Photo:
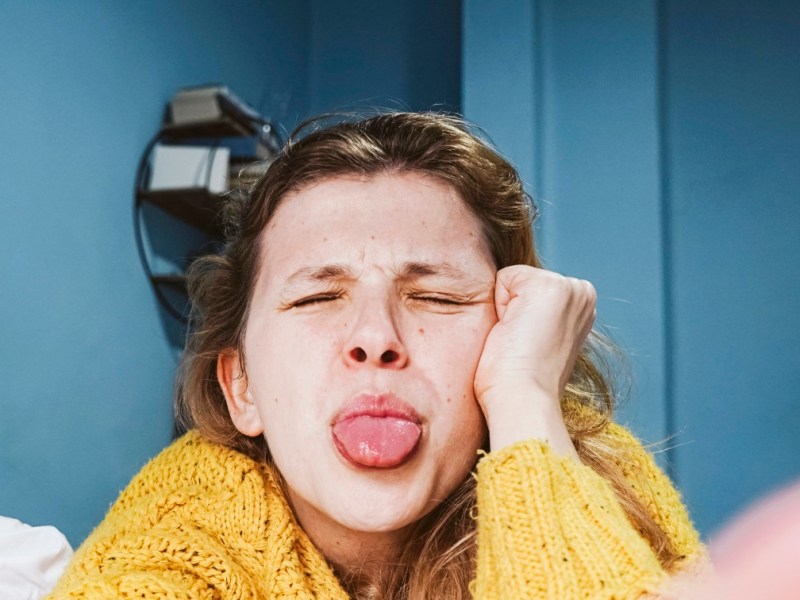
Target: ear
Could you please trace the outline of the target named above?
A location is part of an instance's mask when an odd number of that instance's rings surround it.
[[[253,437],[263,434],[264,429],[258,407],[253,398],[248,387],[247,377],[243,370],[238,351],[229,351],[218,354],[217,363],[217,378],[223,392],[231,419],[236,428],[245,435]]]

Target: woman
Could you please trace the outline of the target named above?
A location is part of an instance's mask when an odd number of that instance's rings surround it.
[[[426,598],[634,598],[655,590],[667,575],[698,559],[702,548],[674,489],[631,435],[610,421],[614,399],[604,374],[600,338],[590,332],[596,312],[592,284],[541,270],[531,241],[534,210],[514,169],[456,118],[434,114],[391,113],[302,132],[288,144],[246,201],[231,206],[229,237],[224,253],[195,262],[189,284],[195,314],[179,381],[177,412],[190,431],[142,470],[80,550],[54,595],[188,598],[357,597]]]

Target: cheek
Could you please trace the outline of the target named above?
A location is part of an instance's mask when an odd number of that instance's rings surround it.
[[[445,321],[434,326],[429,323],[427,327],[418,327],[415,332],[419,342],[416,353],[412,351],[412,355],[417,354],[418,363],[434,381],[440,397],[446,401],[445,411],[470,411],[472,404],[476,404],[473,387],[475,374],[491,324],[488,320],[474,318],[457,323]]]
[[[259,329],[249,329],[246,350],[246,364],[251,393],[257,405],[267,432],[274,431],[278,437],[289,428],[296,432],[308,427],[312,421],[309,417],[321,414],[330,409],[323,400],[326,396],[323,392],[329,387],[334,377],[333,371],[341,362],[339,356],[342,334],[326,323],[310,320],[304,321],[297,319],[292,321],[275,319],[262,323]]]
[[[347,327],[347,319],[332,322],[328,319],[272,319],[263,323],[258,331],[248,330],[248,365],[252,362],[257,363],[262,370],[268,371],[270,377],[277,376],[285,379],[294,377],[302,381],[307,379],[300,371],[313,371],[319,368],[325,360],[329,360],[332,352],[337,351]]]
[[[248,329],[245,349],[249,393],[259,412],[269,444],[277,443],[282,433],[294,419],[301,390],[297,387],[303,383],[303,377],[308,365],[300,362],[300,349],[302,345],[295,336],[289,335],[279,327],[271,323],[257,328],[253,327]],[[286,365],[296,365],[301,368],[288,369]]]
[[[481,313],[460,323],[446,324],[437,332],[431,334],[429,340],[437,346],[437,350],[445,363],[453,373],[469,373],[473,376],[483,350],[486,339],[495,321],[489,314]]]

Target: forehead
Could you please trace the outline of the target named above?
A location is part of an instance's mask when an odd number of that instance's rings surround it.
[[[348,264],[378,262],[387,266],[408,261],[431,262],[450,262],[461,268],[475,268],[475,263],[493,262],[480,222],[452,187],[436,178],[413,172],[384,174],[367,177],[347,175],[324,179],[290,193],[285,197],[267,226],[262,239],[261,262],[272,275],[280,276],[309,264],[339,262]]]

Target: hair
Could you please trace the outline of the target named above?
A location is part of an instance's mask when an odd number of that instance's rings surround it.
[[[420,173],[450,185],[479,220],[497,268],[518,264],[541,266],[535,251],[532,225],[538,213],[515,168],[460,118],[446,114],[391,112],[365,117],[343,117],[332,125],[322,117],[302,124],[293,135],[246,197],[231,198],[225,210],[226,242],[222,253],[198,258],[189,269],[188,286],[192,308],[189,333],[177,383],[176,418],[184,428],[196,428],[206,439],[232,447],[259,461],[270,460],[265,438],[243,436],[232,423],[215,371],[219,354],[237,350],[244,366],[243,338],[258,267],[259,248],[267,225],[286,195],[314,182],[344,174],[367,177],[387,173]],[[346,588],[356,597],[406,598],[467,598],[476,566],[475,479],[470,473],[450,496],[415,525],[397,564],[383,573],[380,581],[365,587],[356,574],[339,574]],[[561,400],[565,422],[580,459],[609,481],[630,521],[649,542],[667,569],[679,558],[665,534],[630,487],[619,466],[618,453],[604,436],[614,410],[612,363],[614,346],[593,330],[583,346]],[[592,411],[570,410],[576,404],[593,407]]]

